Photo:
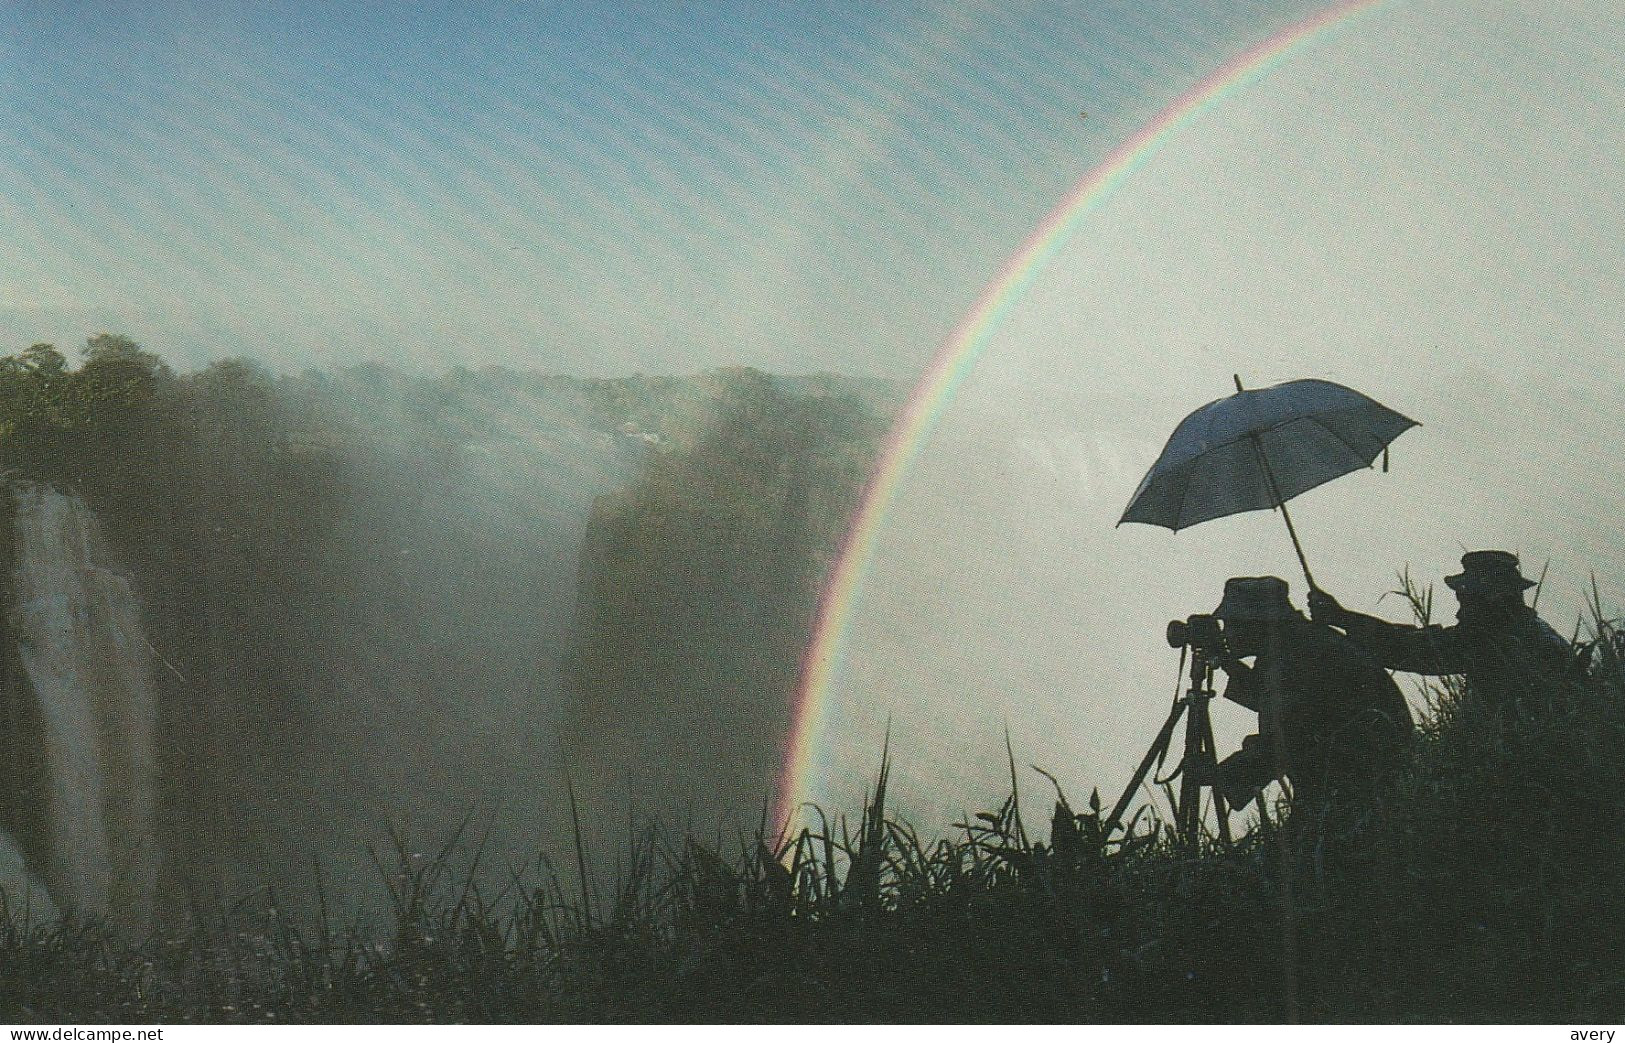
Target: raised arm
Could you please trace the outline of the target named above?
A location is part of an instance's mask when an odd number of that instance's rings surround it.
[[[1429,675],[1455,674],[1464,672],[1472,658],[1464,649],[1459,629],[1436,626],[1424,627],[1395,623],[1344,608],[1331,595],[1315,589],[1308,594],[1311,614],[1316,621],[1340,628],[1355,642],[1372,654],[1385,668]]]

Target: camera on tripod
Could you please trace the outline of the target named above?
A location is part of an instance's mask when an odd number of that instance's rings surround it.
[[[1202,833],[1202,788],[1212,790],[1219,838],[1226,846],[1231,842],[1225,798],[1216,787],[1216,776],[1200,777],[1192,768],[1199,765],[1216,766],[1217,758],[1208,705],[1217,696],[1213,686],[1215,668],[1222,665],[1228,654],[1224,627],[1217,615],[1201,613],[1167,623],[1166,639],[1170,647],[1194,652],[1188,656],[1181,655],[1180,670],[1185,673],[1188,657],[1189,687],[1176,696],[1168,717],[1128,785],[1104,823],[1102,836],[1110,836],[1119,825],[1142,784],[1158,770],[1167,757],[1177,724],[1186,719],[1185,752],[1176,775],[1182,776],[1178,798],[1174,805],[1176,832],[1190,851],[1197,851]]]
[[[1174,620],[1167,623],[1166,638],[1169,647],[1179,649],[1190,648],[1203,652],[1221,652],[1225,646],[1223,631],[1219,620],[1215,615],[1198,613],[1190,616],[1184,620]]]

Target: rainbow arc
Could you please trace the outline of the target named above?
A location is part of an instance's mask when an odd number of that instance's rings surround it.
[[[1260,80],[1295,50],[1391,0],[1354,0],[1336,5],[1273,36],[1223,65],[1182,94],[1143,128],[1116,148],[1069,192],[1006,263],[929,364],[888,435],[822,595],[796,693],[791,732],[780,782],[775,821],[786,827],[808,797],[809,787],[824,769],[829,695],[882,522],[910,465],[1004,317],[1090,214],[1155,154],[1162,143],[1229,96]]]

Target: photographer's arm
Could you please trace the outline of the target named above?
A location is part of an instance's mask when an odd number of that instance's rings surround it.
[[[1465,654],[1460,633],[1454,628],[1446,628],[1435,625],[1425,627],[1391,622],[1344,608],[1329,594],[1316,590],[1309,593],[1309,602],[1312,616],[1316,621],[1340,628],[1354,641],[1376,657],[1387,668],[1422,674],[1437,675],[1463,672],[1470,657]]]
[[[1345,621],[1339,624],[1351,639],[1371,653],[1387,668],[1426,675],[1443,675],[1465,672],[1470,657],[1464,654],[1461,637],[1457,630],[1433,625],[1425,627],[1395,623],[1354,612],[1345,612]]]
[[[1237,658],[1225,653],[1215,661],[1226,673],[1229,679],[1224,692],[1225,697],[1254,712],[1259,712],[1263,704],[1257,671]]]
[[[1279,759],[1272,743],[1261,735],[1246,737],[1241,748],[1218,765],[1217,774],[1218,785],[1233,809],[1239,810],[1258,795],[1260,791],[1280,776]]]

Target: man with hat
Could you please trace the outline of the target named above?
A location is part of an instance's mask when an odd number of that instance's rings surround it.
[[[1307,619],[1291,605],[1285,580],[1268,576],[1227,579],[1222,600],[1213,614],[1224,623],[1224,650],[1216,661],[1230,678],[1224,696],[1259,714],[1259,733],[1244,741],[1242,749],[1217,766],[1215,782],[1234,806],[1242,806],[1272,780],[1284,775],[1292,781],[1296,807],[1318,816],[1330,808],[1346,810],[1366,800],[1381,777],[1394,767],[1409,740],[1413,724],[1402,693],[1379,663],[1351,640],[1327,626]],[[1256,656],[1250,667],[1243,659]]]
[[[1464,674],[1473,697],[1483,706],[1501,714],[1520,715],[1551,696],[1573,668],[1574,648],[1524,602],[1524,593],[1536,584],[1521,574],[1518,557],[1503,550],[1468,551],[1462,558],[1462,573],[1444,578],[1458,599],[1457,623],[1452,626],[1416,626],[1394,623],[1345,609],[1330,595],[1315,589],[1308,596],[1313,619],[1340,628],[1390,669],[1429,675]]]

